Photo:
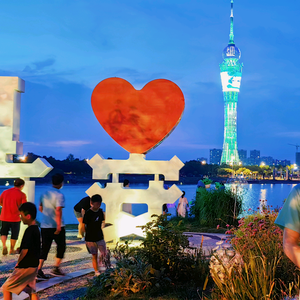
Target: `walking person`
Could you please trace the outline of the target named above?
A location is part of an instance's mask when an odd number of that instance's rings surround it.
[[[2,254],[7,256],[8,252],[6,243],[9,231],[11,231],[10,250],[9,254],[12,255],[16,253],[15,249],[15,245],[18,239],[20,228],[20,220],[21,222],[19,208],[23,203],[27,202],[26,195],[22,191],[25,184],[24,180],[19,178],[14,181],[14,187],[7,190],[2,193],[0,197],[0,206],[2,206],[2,210],[1,212],[0,219],[2,223],[0,234],[1,234],[1,239],[3,246]]]
[[[89,208],[90,210],[90,197],[89,196],[82,198],[74,207],[74,213],[79,223],[78,228],[78,233],[77,238],[81,238],[80,239],[84,238],[85,228],[85,226],[83,222],[83,218],[85,213]]]
[[[65,197],[60,191],[63,185],[64,179],[63,175],[59,174],[52,175],[52,188],[43,194],[40,199],[39,209],[42,213],[42,219],[40,227],[41,227],[42,244],[40,260],[38,271],[37,278],[41,280],[45,280],[49,278],[43,273],[42,268],[45,260],[46,260],[51,247],[53,239],[57,245],[56,250],[55,266],[50,273],[54,276],[66,276],[60,269],[60,265],[65,253],[66,247],[66,239],[64,223],[62,215],[62,211],[65,206]]]
[[[185,191],[183,191],[183,193],[180,199],[179,198],[179,202],[177,208],[178,215],[184,218],[185,218],[186,214],[187,207],[189,206],[187,199],[185,196]]]
[[[23,291],[29,294],[30,298],[31,299],[35,300],[39,299],[36,293],[36,287],[35,289],[37,269],[39,263],[40,245],[40,232],[38,227],[35,222],[37,211],[36,207],[32,202],[28,202],[22,204],[19,209],[21,216],[22,222],[28,226],[25,231],[21,243],[20,250],[20,254],[17,263],[13,272],[2,286],[4,300],[12,300],[12,293],[19,295]]]
[[[92,264],[95,271],[95,276],[100,275],[98,261],[98,249],[100,252],[100,270],[104,268],[104,259],[106,256],[106,245],[103,234],[102,229],[104,225],[105,217],[103,212],[100,207],[102,202],[102,197],[97,194],[91,197],[91,208],[84,213],[83,222],[86,227],[86,234],[85,239],[88,250],[92,255]]]

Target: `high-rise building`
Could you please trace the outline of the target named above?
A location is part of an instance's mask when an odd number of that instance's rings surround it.
[[[291,161],[289,160],[280,160],[276,159],[275,162],[275,164],[276,166],[281,165],[283,167],[287,167],[285,166],[291,165]]]
[[[238,95],[240,88],[243,64],[239,62],[241,55],[241,51],[236,47],[234,42],[233,21],[233,0],[231,0],[230,30],[229,40],[229,44],[223,51],[223,61],[220,65],[220,70],[224,100],[224,136],[223,149],[221,163],[228,163],[239,164],[239,158],[237,148],[237,109]]]
[[[275,165],[275,163],[273,157],[269,156],[263,156],[265,157],[261,157],[260,160],[260,164],[264,163],[266,165],[271,166]]]
[[[250,156],[248,160],[249,165],[260,165],[260,150],[250,150]]]
[[[300,152],[296,152],[296,165],[299,166],[300,166]]]
[[[216,164],[220,165],[222,153],[222,149],[210,149],[210,164]]]
[[[247,150],[241,150],[243,149],[239,150],[238,149],[238,153],[240,161],[244,164],[246,163],[247,159]]]

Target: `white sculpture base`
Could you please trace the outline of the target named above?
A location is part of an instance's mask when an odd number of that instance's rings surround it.
[[[89,162],[93,170],[93,179],[106,179],[111,172],[113,175],[113,183],[108,183],[105,188],[101,188],[100,184],[96,183],[91,186],[86,192],[90,197],[95,194],[100,194],[106,207],[106,223],[113,224],[103,229],[105,241],[111,241],[115,243],[122,237],[134,234],[138,236],[143,236],[143,232],[138,226],[142,226],[151,220],[151,216],[154,214],[158,215],[162,214],[162,206],[166,203],[173,203],[183,194],[176,185],[172,185],[168,190],[164,189],[164,181],[158,181],[159,174],[163,174],[166,180],[179,180],[179,171],[184,164],[175,156],[169,161],[146,161],[144,155],[140,154],[130,154],[129,160],[105,160],[96,154]],[[155,181],[149,181],[149,189],[139,189],[123,188],[123,184],[118,182],[118,174],[129,174],[127,173],[140,174],[155,174]],[[122,210],[122,204],[145,204],[148,206],[148,212],[135,216]]]

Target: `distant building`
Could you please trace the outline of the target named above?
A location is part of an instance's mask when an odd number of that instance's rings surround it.
[[[300,152],[296,152],[296,165],[299,166],[300,166]]]
[[[271,166],[275,164],[274,161],[273,157],[269,156],[265,156],[260,158],[260,163],[264,163],[266,165]]]
[[[222,149],[210,149],[210,164],[215,164],[220,165],[222,154]]]
[[[247,150],[241,150],[243,149],[239,150],[238,149],[238,154],[239,158],[243,165],[246,165],[247,163]]]
[[[284,167],[289,166],[287,165],[291,165],[291,164],[290,160],[280,160],[276,159],[275,164],[276,166],[280,165]]]
[[[259,165],[260,163],[260,150],[250,150],[250,156],[248,160],[248,164],[251,165]]]

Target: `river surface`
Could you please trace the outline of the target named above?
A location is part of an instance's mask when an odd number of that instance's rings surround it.
[[[271,206],[274,208],[282,206],[284,201],[287,197],[291,190],[296,184],[247,184],[238,188],[239,192],[243,195],[243,207],[246,212],[250,208],[256,211],[262,201],[258,200],[267,200],[267,205]],[[64,219],[66,224],[76,224],[77,222],[76,218],[73,212],[74,205],[81,199],[86,196],[85,191],[92,185],[68,185],[66,184],[61,191],[65,195],[66,201],[66,206],[63,211]],[[179,189],[186,192],[186,197],[190,203],[195,198],[196,190],[196,185],[178,185]],[[47,190],[51,185],[37,185],[35,192],[35,203],[38,204],[41,194]],[[139,215],[147,210],[147,206],[143,203],[132,208],[134,215]],[[178,200],[173,204],[168,204],[169,213],[175,216]],[[135,189],[144,189],[148,186],[130,184],[130,188]],[[1,192],[9,187],[1,186],[0,191]],[[39,211],[37,218],[40,221],[41,215]],[[104,211],[105,211],[105,204],[101,204]],[[230,188],[229,184],[226,188]],[[212,184],[212,190],[214,187]]]

